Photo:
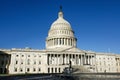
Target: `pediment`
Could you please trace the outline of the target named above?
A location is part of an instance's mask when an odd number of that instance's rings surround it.
[[[67,51],[72,52],[84,52],[84,51],[74,47],[71,48],[69,48],[62,51],[66,51],[67,53]]]

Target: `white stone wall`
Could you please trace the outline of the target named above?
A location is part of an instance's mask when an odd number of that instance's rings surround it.
[[[116,66],[115,55],[111,54],[101,53],[96,53],[96,66],[97,72],[105,72],[103,73],[108,72],[116,72]]]
[[[82,72],[86,72],[86,70],[90,71],[91,72],[99,72],[103,73],[108,72],[110,73],[115,72],[120,72],[120,55],[113,54],[99,53],[93,53],[85,51],[81,52],[78,51],[80,50],[73,49],[69,50],[69,49],[66,51],[49,51],[43,50],[45,51],[27,50],[10,50],[12,51],[7,54],[11,54],[11,58],[7,59],[7,57],[2,57],[2,54],[0,59],[6,62],[8,62],[5,60],[10,60],[10,65],[6,64],[7,66],[2,67],[4,70],[5,68],[9,69],[9,74],[17,74],[34,73],[62,73],[65,68],[68,67],[69,67],[70,62],[68,61],[71,61],[73,67],[76,66],[75,68],[79,68],[83,69]]]
[[[11,74],[15,74],[18,73],[18,74],[22,73],[20,74],[25,73],[42,73],[45,72],[41,70],[43,70],[42,67],[43,58],[41,57],[45,56],[38,52],[22,52],[24,51],[19,52],[15,51],[17,52],[11,52],[11,62],[9,68],[9,73]]]
[[[116,55],[115,57],[116,63],[116,70],[118,74],[120,71],[120,55]]]

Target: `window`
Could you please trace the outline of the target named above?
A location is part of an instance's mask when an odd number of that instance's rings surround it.
[[[34,64],[36,64],[36,61],[34,61]]]
[[[39,67],[38,71],[40,72],[41,70]]]
[[[33,69],[34,73],[36,70],[34,67]]]
[[[17,68],[14,68],[14,71],[17,72]]]
[[[19,55],[16,55],[17,58]]]
[[[30,57],[30,55],[27,56]]]
[[[27,72],[31,71],[29,70],[31,69],[27,68]]]
[[[24,69],[20,68],[20,72],[24,71],[22,70]]]
[[[16,61],[15,64],[18,64],[18,61]]]
[[[30,59],[28,59],[27,62],[28,66],[30,63]]]
[[[39,64],[41,64],[41,61],[39,61]]]
[[[24,57],[24,55],[21,56]]]
[[[23,61],[21,61],[21,64],[23,64]]]

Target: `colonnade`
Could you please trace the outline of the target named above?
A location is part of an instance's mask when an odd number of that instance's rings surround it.
[[[50,65],[69,65],[69,64],[71,60],[72,65],[94,65],[95,61],[93,60],[95,60],[95,56],[92,54],[86,55],[88,54],[48,54],[48,62],[47,60],[49,66]]]
[[[47,46],[51,46],[60,45],[65,45],[72,46],[76,46],[76,40],[73,38],[55,38],[47,40]]]

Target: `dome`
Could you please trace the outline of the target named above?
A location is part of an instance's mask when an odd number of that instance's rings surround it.
[[[77,39],[74,37],[74,33],[69,22],[63,18],[63,13],[61,9],[58,14],[58,16],[57,20],[55,20],[52,24],[48,33],[48,37],[46,39],[46,49],[57,49],[60,48],[58,49],[64,48],[64,49],[72,47],[76,47],[76,43]]]
[[[67,29],[72,30],[71,27],[70,23],[63,18],[63,14],[64,13],[60,12],[58,14],[58,19],[52,23],[51,28],[51,30],[56,29]]]
[[[51,27],[48,34],[49,37],[54,37],[59,35],[60,36],[64,36],[62,35],[70,37],[74,37],[72,29],[70,23],[63,18],[63,13],[61,10],[58,14],[58,19],[52,23]]]

